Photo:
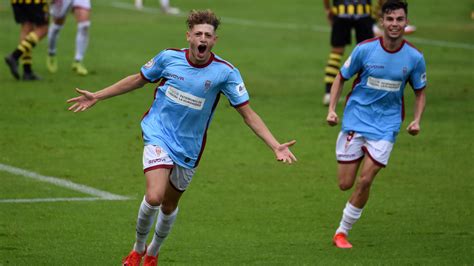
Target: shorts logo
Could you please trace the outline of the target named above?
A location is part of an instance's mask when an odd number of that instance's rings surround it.
[[[345,146],[345,151],[347,152],[348,149],[351,141],[353,139],[355,132],[353,131],[351,131],[347,134]]]
[[[159,157],[161,153],[161,148],[160,147],[156,147],[155,150],[157,157]]]
[[[151,164],[161,163],[161,162],[165,163],[166,160],[161,158],[156,158],[158,159],[149,160],[148,163],[148,164],[152,165]]]
[[[245,87],[244,83],[241,83],[236,86],[236,91],[239,97],[240,96],[241,96],[247,93],[246,87]]]
[[[152,67],[153,67],[154,63],[155,63],[154,59],[152,59],[148,61],[144,66],[144,68],[149,69]]]
[[[342,158],[348,159],[356,157],[356,154],[337,154],[337,157]]]

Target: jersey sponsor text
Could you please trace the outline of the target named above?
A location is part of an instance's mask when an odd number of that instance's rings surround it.
[[[166,91],[166,96],[171,99],[176,103],[197,110],[202,110],[204,105],[205,99],[205,98],[198,97],[188,93],[179,90],[169,85]]]
[[[380,79],[369,76],[367,82],[367,86],[374,89],[388,91],[395,92],[400,90],[402,82],[400,81],[396,81],[384,79]]]

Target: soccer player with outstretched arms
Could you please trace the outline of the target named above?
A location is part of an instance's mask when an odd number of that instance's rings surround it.
[[[178,201],[190,183],[200,159],[206,142],[206,133],[221,94],[225,96],[255,134],[263,140],[274,153],[277,160],[291,164],[297,160],[289,149],[296,141],[279,144],[260,117],[250,107],[249,96],[241,76],[237,68],[213,53],[211,51],[217,40],[216,30],[221,22],[211,10],[199,11],[192,10],[187,19],[188,30],[186,34],[189,49],[169,49],[162,51],[142,67],[140,73],[129,76],[108,87],[94,93],[88,91],[76,89],[80,96],[67,101],[72,104],[68,109],[75,112],[87,110],[99,101],[137,89],[151,82],[157,82],[158,86],[155,92],[153,104],[146,113],[141,123],[144,141],[143,166],[146,179],[146,192],[139,209],[136,228],[136,239],[132,250],[127,257],[123,259],[123,265],[139,265],[144,256],[144,265],[156,265],[161,245],[169,233],[178,213]],[[152,242],[148,247],[144,244],[158,214]]]

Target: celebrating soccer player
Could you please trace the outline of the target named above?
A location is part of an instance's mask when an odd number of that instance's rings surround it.
[[[136,230],[136,240],[131,252],[123,261],[123,265],[140,265],[143,256],[145,265],[156,265],[161,245],[169,233],[178,213],[178,201],[190,183],[200,159],[206,142],[206,132],[221,94],[224,94],[246,123],[269,147],[274,153],[278,161],[290,164],[297,160],[289,149],[296,141],[280,144],[273,136],[262,120],[249,106],[249,96],[241,76],[237,68],[211,52],[217,40],[216,30],[221,22],[211,10],[199,11],[192,10],[187,19],[188,30],[186,34],[189,49],[168,49],[161,52],[142,67],[140,73],[129,76],[108,87],[94,93],[88,91],[76,89],[80,96],[67,101],[74,104],[68,108],[75,112],[84,111],[99,101],[140,88],[149,82],[158,83],[153,104],[145,115],[141,123],[144,141],[143,166],[146,179],[146,192],[139,209]],[[147,248],[145,244],[158,212],[158,216],[152,242]]]
[[[358,74],[345,106],[341,132],[339,134],[336,145],[336,155],[338,162],[338,170],[339,186],[341,190],[348,190],[353,186],[358,169],[362,166],[356,187],[343,211],[342,219],[333,239],[334,244],[340,248],[352,248],[347,239],[348,234],[353,225],[360,217],[363,209],[368,200],[371,185],[376,175],[380,169],[386,166],[404,115],[403,96],[405,85],[409,82],[415,93],[414,119],[406,128],[411,135],[417,135],[420,130],[420,123],[425,104],[426,71],[424,58],[421,52],[415,48],[403,38],[405,27],[407,23],[407,2],[396,0],[387,0],[382,7],[382,15],[380,22],[384,30],[383,36],[368,40],[356,46],[351,55],[344,64],[331,89],[330,103],[327,118],[328,125],[335,126],[338,122],[338,117],[335,111],[345,81]]]

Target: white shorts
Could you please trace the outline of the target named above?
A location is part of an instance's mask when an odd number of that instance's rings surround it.
[[[143,153],[143,168],[145,173],[151,170],[162,168],[171,169],[169,180],[172,186],[177,190],[181,192],[184,192],[191,182],[196,169],[188,169],[174,163],[166,151],[158,146],[154,145],[145,145]]]
[[[76,7],[80,7],[86,9],[91,9],[91,1],[89,0],[53,0],[50,9],[51,16],[54,18],[64,18],[67,14],[68,11],[72,8]]]
[[[359,133],[352,132],[343,132],[341,131],[338,136],[336,147],[336,158],[339,163],[348,163],[355,162],[362,159],[366,153],[375,163],[376,163],[383,167],[387,165],[393,146],[393,143],[385,140],[368,140]]]

